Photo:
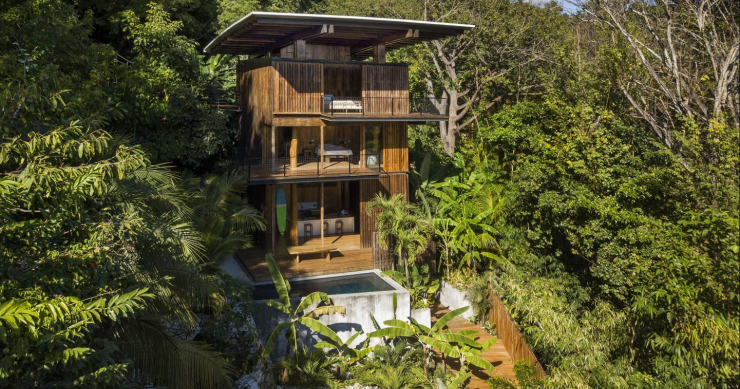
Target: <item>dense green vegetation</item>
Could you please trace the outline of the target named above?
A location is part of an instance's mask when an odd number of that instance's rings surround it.
[[[400,253],[399,277],[421,292],[433,283],[415,263],[432,229],[438,250],[438,274],[455,285],[494,285],[548,372],[547,382],[521,378],[521,386],[617,388],[634,387],[734,388],[740,385],[740,267],[739,254],[740,98],[738,94],[740,2],[734,1],[586,1],[577,14],[566,14],[554,3],[539,7],[525,2],[485,1],[196,0],[187,2],[23,0],[0,3],[0,350],[0,386],[26,387],[59,386],[116,387],[151,382],[172,387],[226,387],[249,364],[233,353],[215,329],[198,341],[177,338],[170,329],[195,330],[202,314],[218,320],[234,320],[235,308],[249,297],[217,268],[238,249],[251,244],[250,234],[265,224],[244,198],[244,179],[226,170],[236,134],[235,114],[212,108],[209,98],[233,92],[235,58],[202,56],[199,50],[221,29],[251,10],[367,15],[477,24],[477,28],[464,36],[389,53],[389,60],[409,62],[413,93],[448,98],[452,109],[449,124],[412,127],[413,206],[387,219],[390,249]],[[303,371],[285,381],[332,384],[343,376],[340,355],[350,355],[357,382],[387,387],[456,387],[458,378],[431,366],[423,373],[412,369],[429,362],[430,331],[424,343],[415,326],[409,336],[391,337],[362,360],[343,343],[326,353],[314,353],[294,343],[293,357],[282,362],[285,372]],[[377,206],[394,209],[390,199],[378,199]],[[472,287],[469,294],[487,293],[486,288]]]

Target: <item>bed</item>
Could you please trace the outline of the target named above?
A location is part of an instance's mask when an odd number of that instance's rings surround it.
[[[329,157],[348,157],[353,155],[353,151],[349,149],[342,146],[330,144],[324,144],[324,156]],[[317,146],[314,153],[318,156],[322,156],[321,153],[321,147]]]

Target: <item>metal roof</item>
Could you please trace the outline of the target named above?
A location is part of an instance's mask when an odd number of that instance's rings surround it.
[[[372,48],[379,44],[386,44],[386,51],[426,41],[462,34],[475,25],[432,22],[413,20],[331,15],[281,13],[265,12],[252,12],[231,25],[204,48],[205,53],[225,54],[261,55],[281,48],[301,39],[313,44],[344,46],[350,46],[354,58],[363,59],[372,55]]]

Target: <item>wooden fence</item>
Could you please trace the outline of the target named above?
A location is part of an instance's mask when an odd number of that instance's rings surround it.
[[[529,362],[535,369],[535,374],[537,378],[544,379],[546,375],[542,366],[524,338],[501,300],[496,294],[489,282],[489,287],[491,307],[489,314],[489,322],[496,325],[497,338],[503,343],[513,360],[524,360]]]

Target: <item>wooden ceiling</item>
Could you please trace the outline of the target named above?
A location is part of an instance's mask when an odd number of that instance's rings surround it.
[[[384,44],[387,51],[422,42],[461,34],[475,26],[471,25],[429,22],[395,19],[324,15],[253,12],[228,27],[203,50],[208,53],[221,54],[261,55],[278,50],[298,40],[304,40],[311,44],[319,44],[351,47],[353,58],[361,60],[372,56],[374,46]]]

